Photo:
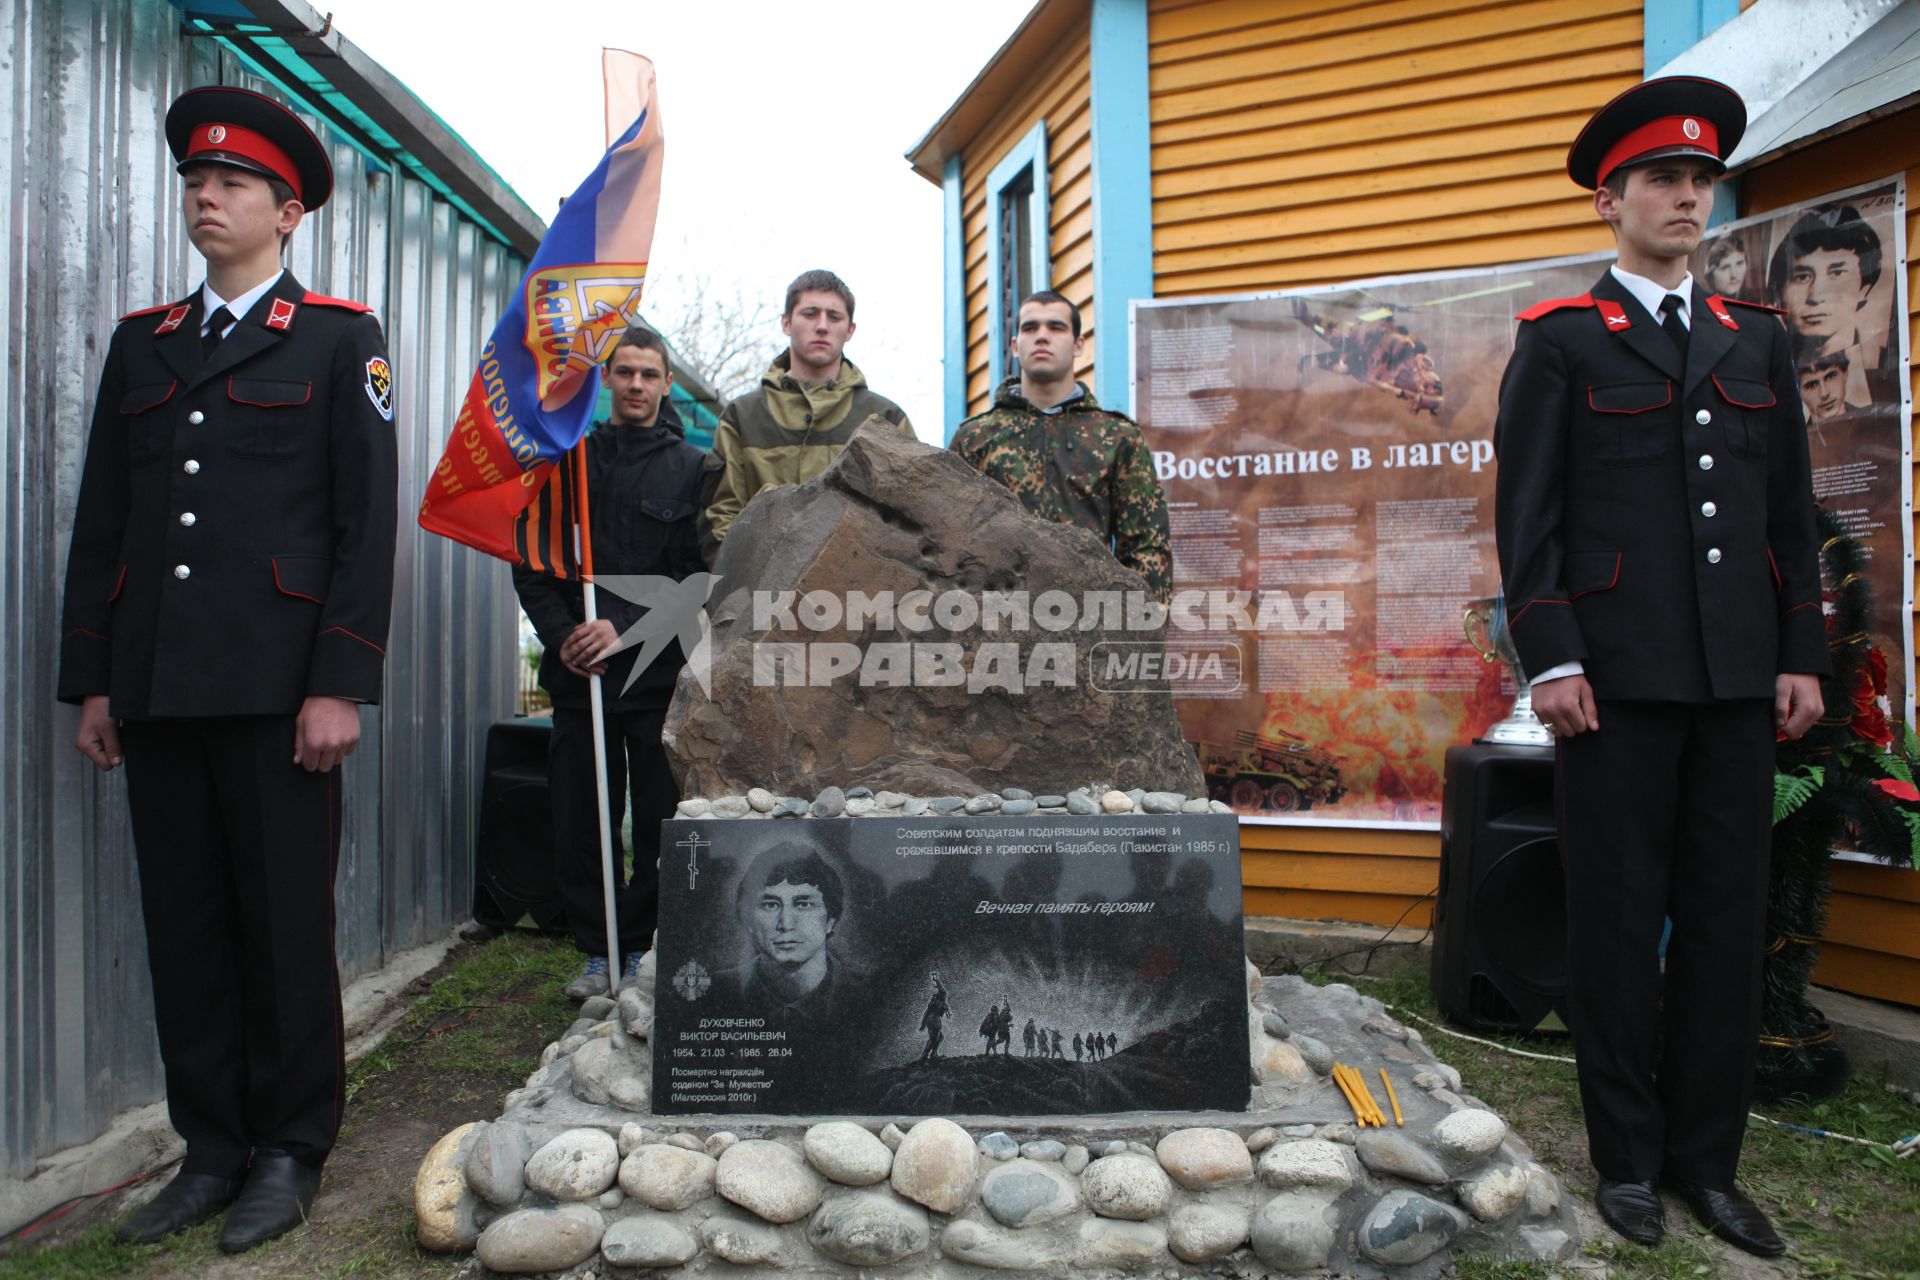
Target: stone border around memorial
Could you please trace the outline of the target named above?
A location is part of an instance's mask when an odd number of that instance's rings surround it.
[[[1233,814],[1233,808],[1222,802],[1168,791],[1116,790],[1098,782],[1062,794],[1040,795],[1018,788],[961,796],[918,797],[884,789],[877,793],[866,787],[828,787],[812,799],[778,795],[761,788],[715,798],[696,797],[680,801],[674,816],[681,819],[766,819],[858,817],[1035,816],[1083,816],[1133,814]]]
[[[653,1116],[648,1111],[654,970],[649,952],[636,985],[591,1001],[496,1121],[466,1124],[444,1136],[423,1159],[414,1186],[418,1243],[432,1252],[473,1252],[490,1272],[508,1274],[674,1267],[708,1257],[762,1272],[935,1275],[1001,1270],[1040,1276],[1137,1273],[1247,1276],[1331,1270],[1353,1276],[1437,1277],[1455,1251],[1514,1260],[1561,1261],[1576,1252],[1579,1228],[1558,1180],[1427,1044],[1376,1001],[1341,983],[1317,988],[1297,977],[1265,978],[1247,964],[1253,1106],[1245,1113],[911,1119]],[[681,803],[679,817],[740,818],[1218,812],[1228,807],[1167,792],[1120,792],[1095,785],[1056,797],[1017,791],[934,800],[832,787],[809,801],[764,792]],[[1336,1059],[1357,1068],[1380,1096],[1380,1067],[1397,1077],[1405,1127],[1360,1128],[1329,1074]]]

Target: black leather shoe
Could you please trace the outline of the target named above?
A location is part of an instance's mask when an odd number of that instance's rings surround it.
[[[1664,1241],[1665,1231],[1663,1207],[1654,1181],[1613,1181],[1602,1179],[1595,1193],[1595,1201],[1604,1219],[1612,1229],[1631,1242],[1648,1247],[1656,1247]]]
[[[1738,1187],[1710,1188],[1669,1177],[1663,1179],[1664,1184],[1687,1204],[1701,1223],[1722,1240],[1756,1256],[1769,1258],[1781,1256],[1786,1250],[1785,1243],[1776,1233],[1762,1210]]]
[[[305,1222],[320,1181],[320,1170],[303,1164],[284,1152],[273,1150],[257,1150],[239,1196],[227,1218],[219,1240],[220,1248],[227,1253],[241,1253],[282,1235]]]
[[[233,1203],[241,1188],[241,1179],[181,1171],[153,1199],[132,1214],[115,1229],[115,1239],[123,1243],[150,1244],[207,1220]]]

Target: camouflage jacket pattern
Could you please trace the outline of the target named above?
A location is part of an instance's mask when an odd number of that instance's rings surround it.
[[[1153,596],[1164,604],[1171,599],[1172,575],[1168,514],[1164,494],[1155,474],[1151,452],[1136,424],[1124,414],[1102,409],[1083,382],[1074,397],[1046,411],[1035,407],[1023,397],[1017,377],[1001,385],[992,408],[961,423],[949,447],[980,472],[1006,485],[1030,512],[1045,519],[1078,525],[1109,539],[1119,562],[1144,577]]]

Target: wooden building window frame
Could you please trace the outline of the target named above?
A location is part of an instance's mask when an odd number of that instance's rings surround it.
[[[987,202],[989,398],[1008,374],[1008,345],[1021,296],[1051,287],[1050,200],[1046,123],[1042,119],[991,169],[986,185]],[[1015,260],[1020,249],[1025,249],[1025,263]],[[1027,267],[1024,280],[1019,269]]]

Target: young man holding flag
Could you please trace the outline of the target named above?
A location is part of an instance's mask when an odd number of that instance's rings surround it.
[[[552,697],[554,727],[549,749],[549,793],[554,813],[558,881],[571,931],[588,958],[584,970],[564,990],[576,1002],[611,990],[601,878],[597,769],[605,769],[613,852],[617,926],[624,981],[633,978],[654,931],[658,897],[657,868],[660,822],[671,816],[679,798],[660,736],[683,657],[677,641],[638,671],[639,648],[627,648],[596,661],[643,613],[638,606],[611,592],[601,595],[602,617],[585,620],[583,587],[516,564],[513,577],[521,603],[545,646],[539,681]],[[657,333],[636,325],[623,333],[606,369],[612,412],[583,442],[591,540],[599,575],[652,575],[680,581],[703,569],[694,522],[704,454],[684,441],[684,431],[669,397],[672,380],[666,344]],[[596,762],[588,680],[595,675],[606,681],[602,764]],[[633,872],[625,877],[618,836],[628,785],[632,790]]]

